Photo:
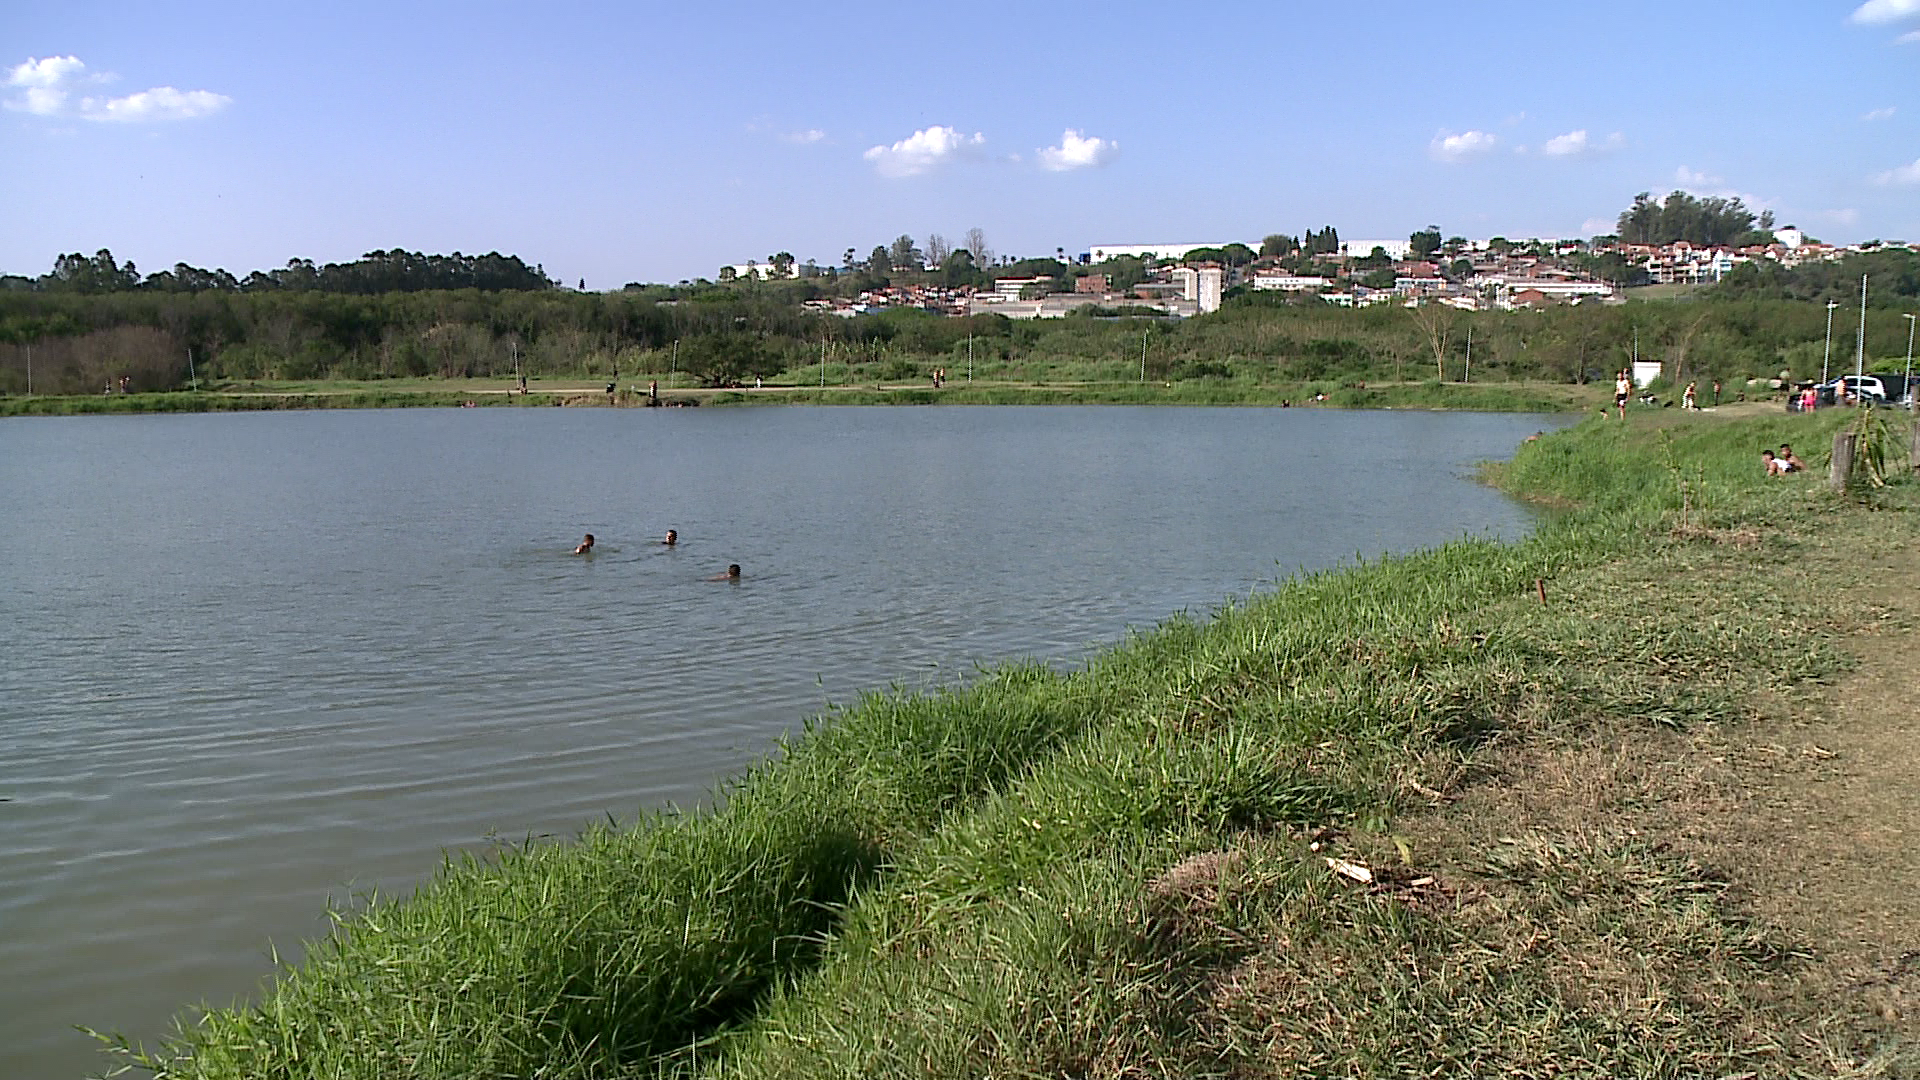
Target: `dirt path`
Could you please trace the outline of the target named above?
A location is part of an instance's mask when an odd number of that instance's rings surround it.
[[[1920,1041],[1920,628],[1920,551],[1909,545],[1905,550],[1865,562],[1874,585],[1856,591],[1863,625],[1848,634],[1845,645],[1861,665],[1828,691],[1793,704],[1786,719],[1737,734],[1729,744],[1731,815],[1722,838],[1729,852],[1742,854],[1754,913],[1804,936],[1828,993],[1859,997],[1889,1030],[1909,1041]]]

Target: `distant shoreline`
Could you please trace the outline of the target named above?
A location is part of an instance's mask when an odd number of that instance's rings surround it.
[[[662,406],[817,405],[994,405],[1081,404],[1294,407],[1450,410],[1502,412],[1576,412],[1603,406],[1604,389],[1597,384],[1583,386],[1548,383],[1419,383],[1341,385],[1330,381],[1269,386],[1198,380],[1169,383],[1010,383],[950,384],[939,390],[920,384],[874,384],[819,387],[786,385],[749,389],[684,388],[660,391]],[[417,387],[389,388],[364,384],[279,389],[254,385],[232,389],[131,394],[0,396],[0,417],[363,408],[558,407],[645,408],[648,396],[643,389],[618,389],[613,395],[589,384],[544,386],[524,395],[494,383],[456,388]]]

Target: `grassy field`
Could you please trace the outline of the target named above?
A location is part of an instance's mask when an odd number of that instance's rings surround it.
[[[1011,666],[944,693],[872,696],[824,718],[726,785],[723,810],[655,819],[449,865],[410,898],[365,904],[254,1007],[183,1019],[177,1040],[123,1061],[165,1077],[1116,1076],[1690,1076],[1911,1075],[1920,1064],[1909,1014],[1850,993],[1820,945],[1817,918],[1769,908],[1762,888],[1789,879],[1780,842],[1736,849],[1714,839],[1715,748],[1777,723],[1855,664],[1856,641],[1920,614],[1866,599],[1849,567],[1912,553],[1920,494],[1898,449],[1887,458],[1892,484],[1829,494],[1817,475],[1761,477],[1758,449],[1791,440],[1814,467],[1846,413],[1645,411],[1530,441],[1493,479],[1556,510],[1526,542],[1469,542],[1299,579],[1201,622],[1176,620],[1126,641],[1072,673]],[[1809,905],[1881,911],[1882,893]]]
[[[1561,412],[1600,407],[1605,397],[1604,387],[1541,383],[1422,383],[1345,385],[1336,381],[1269,384],[1231,381],[1014,383],[982,381],[978,383],[950,382],[938,391],[921,382],[847,384],[768,383],[758,389],[718,389],[661,386],[662,399],[670,403],[716,405],[787,404],[883,405],[914,404],[1138,404],[1302,406]],[[524,396],[498,380],[420,380],[263,382],[223,385],[213,391],[146,394],[0,397],[0,416],[263,410],[320,408],[597,406],[640,407],[646,404],[646,386],[622,381],[610,397],[604,383],[578,380],[534,380]]]

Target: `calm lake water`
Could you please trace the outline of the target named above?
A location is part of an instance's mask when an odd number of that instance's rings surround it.
[[[1201,614],[1306,567],[1528,527],[1522,509],[1469,479],[1472,462],[1505,456],[1549,417],[1260,409],[938,407],[649,410],[500,409],[24,419],[0,422],[0,873],[0,1077],[75,1078],[105,1065],[75,1023],[152,1038],[181,1006],[245,997],[271,970],[269,942],[288,953],[323,930],[326,901],[368,888],[404,889],[432,870],[442,849],[483,847],[491,836],[570,835],[588,821],[692,802],[823,705],[891,684],[912,687],[964,679],[975,663],[1032,655],[1062,664],[1181,609]],[[733,561],[746,568],[740,583],[704,581]],[[600,540],[591,558],[567,554],[586,531]]]

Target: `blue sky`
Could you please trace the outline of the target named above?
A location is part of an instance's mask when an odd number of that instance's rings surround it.
[[[13,3],[0,16],[0,272],[43,274],[60,252],[110,249],[150,273],[179,261],[243,273],[302,257],[337,262],[376,248],[513,253],[592,289],[714,275],[719,265],[784,251],[828,263],[899,236],[984,230],[996,251],[1029,256],[1110,243],[1246,240],[1334,224],[1345,238],[1401,237],[1432,222],[1450,235],[1567,236],[1601,231],[1639,190],[1735,194],[1828,241],[1920,236],[1920,1],[1376,3],[969,5],[256,3]]]

